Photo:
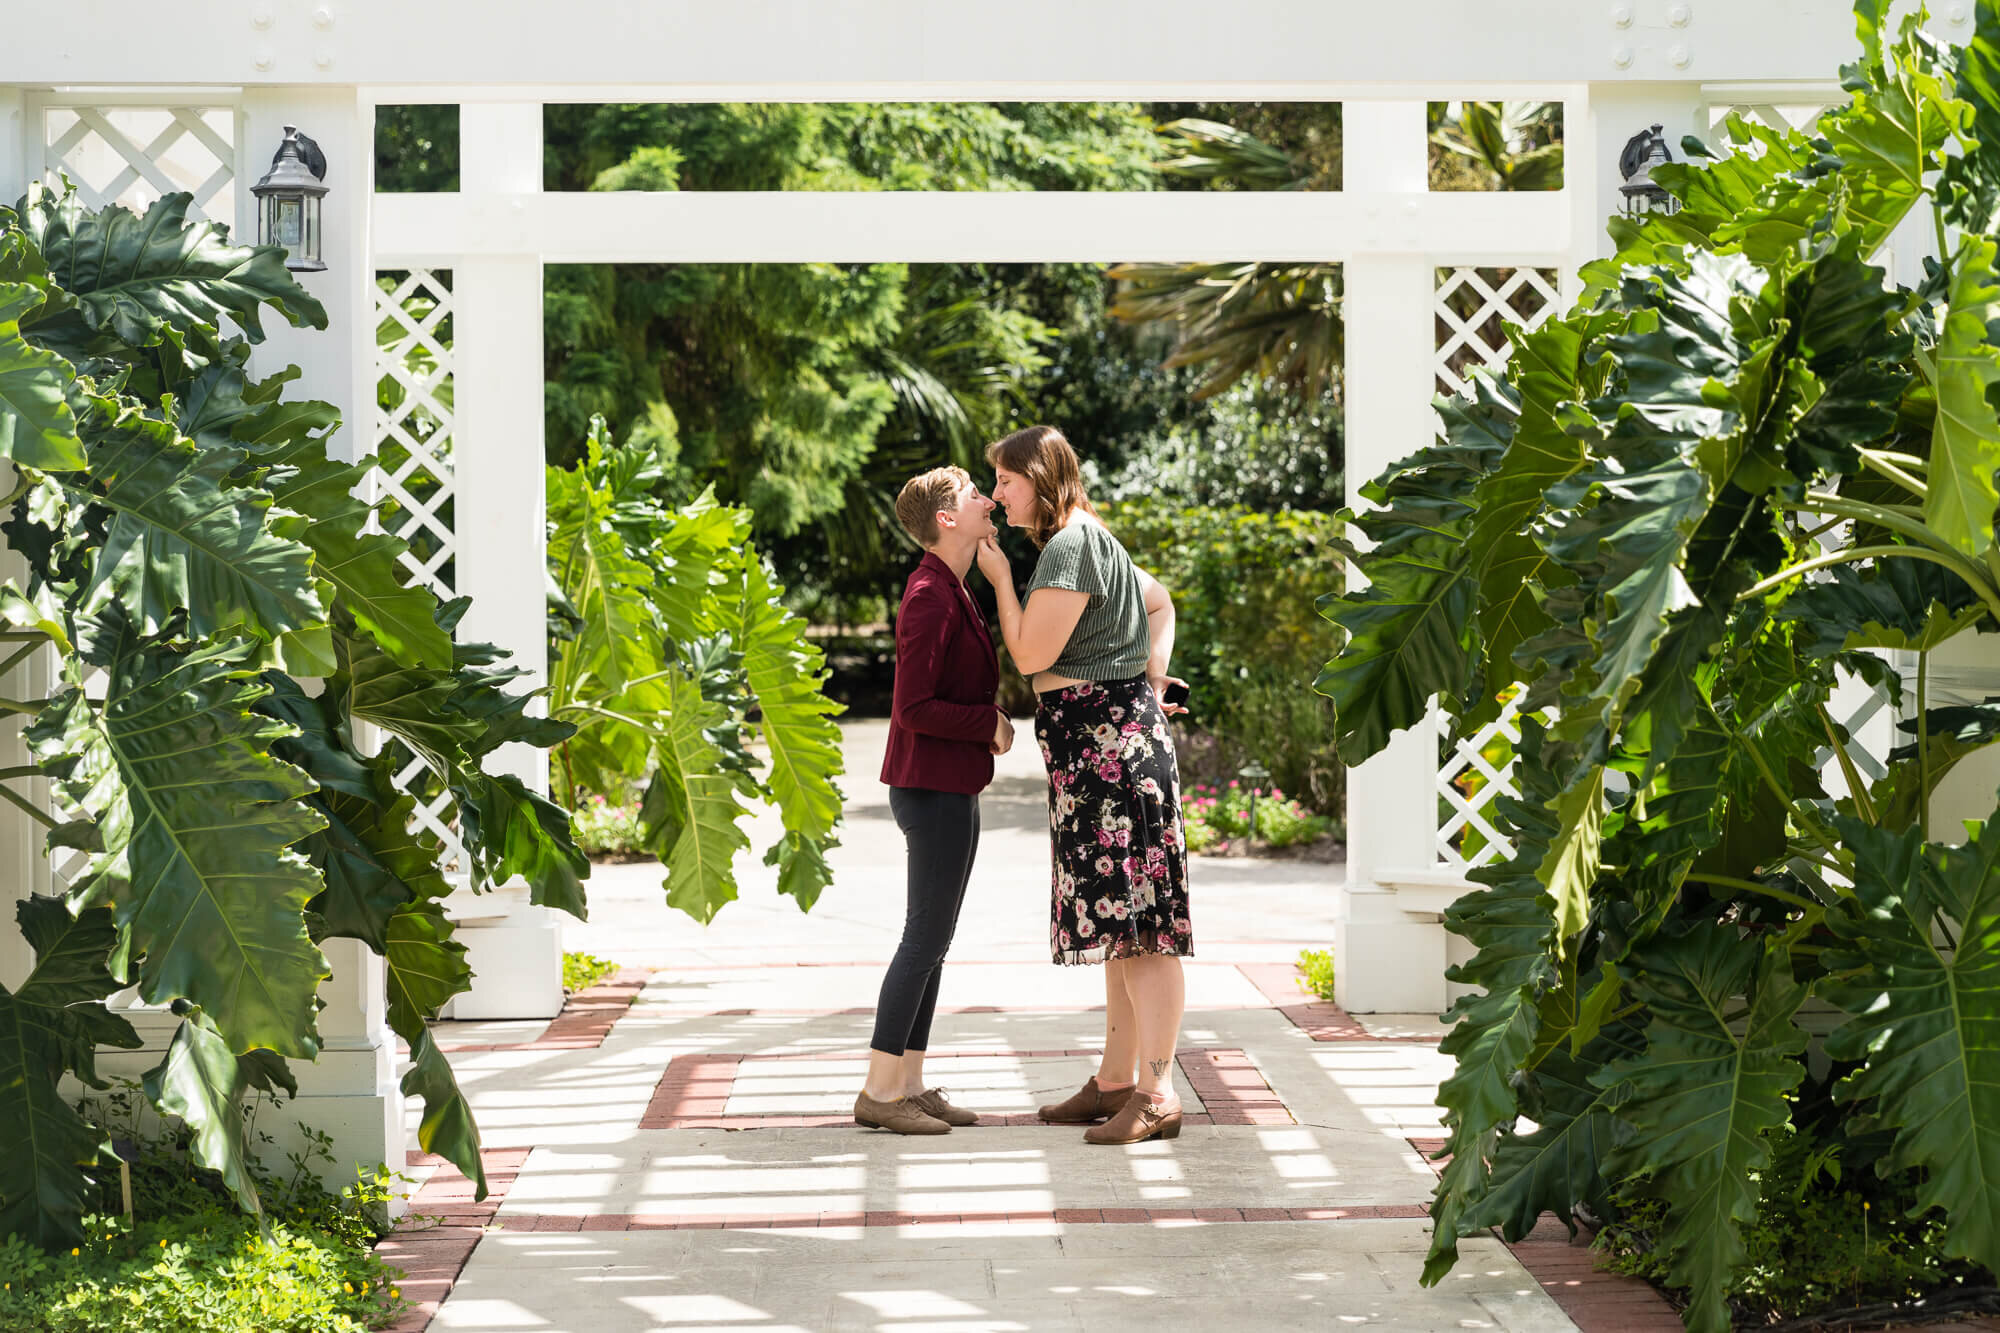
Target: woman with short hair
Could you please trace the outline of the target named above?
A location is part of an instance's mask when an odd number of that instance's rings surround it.
[[[905,1134],[939,1134],[978,1121],[975,1114],[951,1104],[941,1089],[924,1087],[924,1062],[941,976],[981,835],[978,794],[992,781],[995,755],[1006,753],[1013,741],[1012,723],[997,706],[998,662],[987,626],[965,583],[981,541],[993,537],[992,501],[981,494],[963,468],[945,467],[926,472],[906,482],[895,505],[899,521],[926,552],[907,581],[896,624],[896,660],[889,734],[881,776],[907,847],[907,905],[903,935],[880,988],[866,1080],[853,1109],[857,1123]]]
[[[1024,609],[996,538],[980,542],[977,561],[996,591],[1001,631],[1015,668],[1031,678],[1036,694],[1036,732],[1049,773],[1053,864],[1051,947],[1056,964],[1106,964],[1106,1034],[1098,1072],[1074,1096],[1038,1111],[1050,1123],[1094,1123],[1084,1136],[1090,1143],[1121,1144],[1178,1136],[1183,1118],[1171,1075],[1185,1002],[1181,959],[1193,953],[1176,757],[1166,716],[1185,710],[1165,702],[1173,644],[1175,611],[1166,588],[1136,566],[1085,496],[1075,452],[1058,429],[1039,425],[1009,435],[987,448],[995,473],[993,496],[1011,525],[1025,529],[1040,552]]]

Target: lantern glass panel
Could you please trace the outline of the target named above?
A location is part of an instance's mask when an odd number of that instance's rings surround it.
[[[321,256],[321,200],[317,195],[304,200],[304,243],[302,259],[317,263]]]
[[[297,196],[277,198],[277,214],[274,239],[276,243],[285,247],[289,251],[298,249],[303,238],[303,201]]]

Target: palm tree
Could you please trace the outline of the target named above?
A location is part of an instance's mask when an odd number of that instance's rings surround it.
[[[1125,321],[1171,323],[1177,335],[1166,365],[1207,367],[1196,397],[1211,397],[1251,373],[1310,402],[1326,392],[1338,397],[1343,344],[1341,271],[1336,263],[1240,262],[1219,264],[1123,264],[1109,272],[1120,285],[1111,312]],[[1561,179],[1560,106],[1552,103],[1467,102],[1432,105],[1433,189],[1557,189]],[[1172,154],[1155,167],[1171,178],[1249,190],[1323,189],[1326,170],[1237,128],[1211,120],[1184,117],[1159,127]]]

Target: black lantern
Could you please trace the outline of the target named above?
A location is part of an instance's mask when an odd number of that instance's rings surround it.
[[[1621,153],[1619,167],[1624,183],[1619,187],[1623,198],[1622,211],[1627,217],[1638,218],[1650,213],[1672,213],[1678,210],[1679,202],[1651,178],[1652,169],[1657,165],[1674,161],[1662,135],[1662,125],[1656,124],[1631,136]]]
[[[258,243],[284,247],[287,253],[286,267],[294,272],[324,271],[322,256],[322,200],[328,189],[321,183],[326,171],[326,158],[314,140],[287,124],[283,141],[275,154],[269,171],[251,188],[258,201]]]

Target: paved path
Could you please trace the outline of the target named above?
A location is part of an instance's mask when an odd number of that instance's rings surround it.
[[[1115,1149],[1085,1146],[1079,1129],[1035,1124],[1033,1106],[1067,1093],[1095,1067],[1102,971],[1052,968],[1046,956],[1046,828],[1038,757],[1018,746],[985,802],[985,837],[943,989],[931,1056],[934,1080],[991,1122],[928,1141],[857,1129],[846,1115],[863,1071],[875,990],[902,923],[901,841],[875,782],[882,728],[850,726],[850,816],[833,886],[809,916],[771,892],[768,870],[743,858],[744,896],[705,930],[664,907],[653,866],[602,867],[592,881],[593,916],[567,943],[653,972],[646,986],[592,995],[562,1024],[440,1024],[485,1136],[496,1197],[478,1206],[448,1168],[428,1182],[417,1203],[447,1225],[387,1244],[412,1271],[411,1294],[444,1298],[431,1329],[597,1333],[710,1329],[1068,1330],[1179,1327],[1559,1330],[1575,1327],[1503,1245],[1469,1240],[1460,1267],[1435,1290],[1418,1286],[1433,1173],[1408,1140],[1439,1135],[1433,1096],[1447,1063],[1424,1041],[1428,1017],[1370,1020],[1388,1041],[1292,988],[1285,962],[1328,939],[1337,866],[1197,859],[1193,868],[1196,941],[1178,1080],[1190,1123],[1178,1140]]]

